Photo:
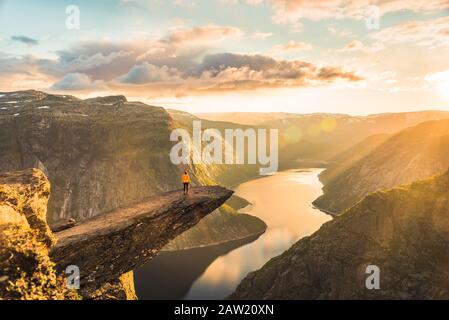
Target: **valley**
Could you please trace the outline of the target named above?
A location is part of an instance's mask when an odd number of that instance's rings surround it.
[[[447,250],[449,243],[449,171],[444,174],[388,190],[373,192],[349,210],[323,225],[316,233],[297,242],[289,250],[265,264],[263,268],[248,275],[230,297],[232,299],[404,299],[447,299],[449,295],[448,259]],[[365,270],[368,265],[375,265],[381,270],[380,290],[369,290],[365,285],[366,275]]]

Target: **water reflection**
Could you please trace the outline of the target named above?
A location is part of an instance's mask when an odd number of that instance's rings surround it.
[[[235,249],[243,246],[256,240],[259,237],[254,237],[243,240],[235,241],[225,244],[201,248],[170,252],[162,252],[144,266],[134,271],[135,286],[136,292],[140,300],[174,300],[183,299],[189,291],[192,285],[204,272],[211,263],[219,257]]]
[[[229,295],[249,272],[259,269],[270,259],[282,253],[298,240],[313,233],[325,222],[331,220],[329,216],[312,207],[311,202],[322,194],[321,189],[322,185],[317,178],[322,169],[312,169],[308,170],[294,170],[278,173],[274,176],[253,180],[243,184],[236,188],[236,194],[250,201],[253,205],[244,212],[259,217],[268,224],[267,232],[255,241],[248,244],[234,244],[233,248],[225,245],[160,255],[136,273],[136,287],[139,298],[144,299],[164,298],[169,299],[222,299]],[[157,288],[151,295],[149,286]]]

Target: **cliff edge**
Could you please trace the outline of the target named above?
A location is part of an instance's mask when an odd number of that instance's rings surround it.
[[[184,196],[181,191],[169,192],[149,198],[143,202],[117,209],[84,221],[74,227],[55,233],[51,232],[46,221],[47,204],[50,193],[50,184],[43,173],[35,168],[18,172],[0,174],[0,299],[77,299],[81,297],[95,299],[122,299],[135,297],[131,271],[145,263],[158,253],[162,247],[177,236],[198,223],[201,219],[220,206],[232,195],[232,191],[218,186],[193,188],[189,196]],[[66,288],[64,274],[66,267],[75,265],[79,268],[81,287],[79,293]]]
[[[152,197],[146,201],[135,205],[117,209],[90,219],[75,227],[56,233],[57,243],[50,255],[59,268],[65,269],[68,265],[77,265],[80,269],[81,284],[85,284],[103,282],[111,280],[146,263],[170,241],[180,234],[197,224],[201,219],[221,205],[232,195],[232,191],[218,186],[211,187],[197,187],[190,190],[189,196],[184,196],[182,191],[175,191]]]

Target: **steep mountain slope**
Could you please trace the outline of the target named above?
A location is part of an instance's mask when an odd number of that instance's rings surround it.
[[[426,122],[404,130],[387,140],[362,159],[323,187],[324,194],[314,202],[315,206],[337,213],[349,208],[366,195],[380,189],[391,188],[400,184],[405,184],[443,172],[449,165],[449,120]]]
[[[449,299],[449,293],[449,225],[449,171],[444,175],[386,191],[381,191],[371,194],[348,211],[322,226],[320,230],[311,236],[301,240],[284,253],[268,262],[261,270],[251,273],[242,282],[230,298],[237,299]],[[380,270],[380,290],[370,290],[366,289],[367,270],[368,265],[376,265]]]
[[[173,165],[170,159],[170,151],[174,144],[170,139],[171,130],[180,126],[163,108],[149,106],[138,102],[128,102],[124,96],[105,97],[81,100],[71,96],[59,96],[31,90],[11,93],[2,93],[0,97],[0,172],[14,171],[26,168],[39,168],[47,175],[52,185],[52,196],[49,201],[48,220],[51,227],[70,218],[81,221],[117,208],[140,202],[151,196],[167,191],[179,189],[181,171],[186,170],[191,173],[193,184],[201,185],[221,184],[220,177],[232,176],[229,172],[232,168],[226,168],[227,171],[218,175],[214,172],[224,172],[219,166],[187,165],[182,167]],[[213,227],[222,233],[219,238],[224,240],[228,234],[230,240],[234,240],[235,232],[226,234],[226,226],[217,227],[216,222]],[[228,222],[236,222],[237,226],[255,222],[232,216]],[[253,230],[251,226],[241,228],[237,238],[253,235],[245,233],[249,230]],[[216,242],[216,238],[204,239],[205,243]],[[258,228],[259,234],[263,232],[265,228]],[[258,227],[265,225],[258,220]]]
[[[392,136],[388,134],[378,134],[369,137],[365,139],[361,142],[352,147],[333,158],[331,161],[332,164],[324,171],[319,175],[320,179],[323,184],[329,183],[352,166],[357,162],[362,159],[384,142]]]

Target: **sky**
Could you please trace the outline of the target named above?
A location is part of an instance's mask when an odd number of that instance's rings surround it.
[[[304,113],[321,112],[355,114],[366,114],[437,109],[449,110],[449,0],[232,0],[57,0],[0,0],[0,92],[33,89],[59,94],[70,94],[83,98],[116,94],[123,94],[130,100],[197,113],[214,112],[283,112]]]

